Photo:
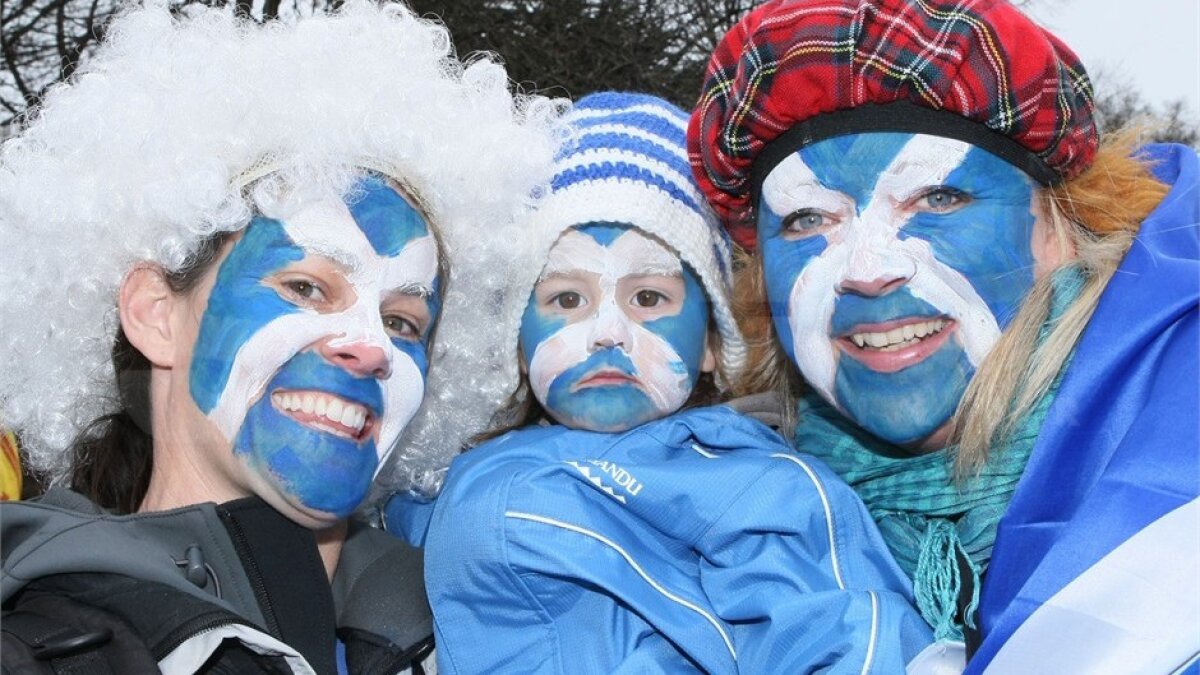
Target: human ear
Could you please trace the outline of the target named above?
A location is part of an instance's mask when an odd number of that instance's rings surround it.
[[[704,354],[700,370],[703,373],[711,373],[715,371],[717,366],[716,355],[712,345],[714,340],[711,333],[706,337]]]
[[[168,284],[162,268],[148,263],[137,266],[127,274],[120,288],[118,304],[122,330],[132,346],[142,353],[153,366],[170,368],[174,365],[174,343],[175,331],[171,320],[176,297]]]
[[[1034,198],[1034,211],[1035,221],[1031,237],[1030,248],[1035,262],[1034,271],[1035,278],[1039,278],[1075,258],[1077,253],[1067,230],[1070,225],[1060,213],[1056,213],[1048,194],[1040,189]]]
[[[528,375],[528,363],[522,347],[518,344],[517,355],[518,367],[520,376],[524,377]]]

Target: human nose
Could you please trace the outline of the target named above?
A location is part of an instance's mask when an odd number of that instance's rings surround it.
[[[589,347],[589,352],[594,352],[600,349],[619,346],[624,348],[628,347],[630,338],[627,320],[613,301],[609,300],[603,303],[597,314],[588,337]]]
[[[319,347],[319,352],[326,361],[360,377],[373,377],[384,380],[390,376],[390,360],[386,351],[377,345],[367,341],[358,341],[343,343],[332,340],[326,340]]]
[[[860,223],[862,231],[848,242],[849,253],[844,274],[836,286],[838,294],[852,294],[870,297],[883,296],[898,290],[909,282],[917,272],[915,262],[898,247],[899,241],[893,232],[876,224]]]
[[[839,282],[837,289],[840,294],[851,294],[870,297],[884,296],[899,289],[909,281],[909,277],[886,275],[869,279],[846,278]]]

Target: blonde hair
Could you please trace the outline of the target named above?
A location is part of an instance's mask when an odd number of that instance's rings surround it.
[[[1143,219],[1165,198],[1169,188],[1153,177],[1146,163],[1132,156],[1139,133],[1135,130],[1120,133],[1098,150],[1094,164],[1077,178],[1042,192],[1043,205],[1060,246],[1069,242],[1076,252],[1059,266],[1076,265],[1085,280],[1078,297],[1055,322],[1039,345],[1039,335],[1050,314],[1052,269],[1038,279],[1014,319],[979,368],[963,396],[952,422],[951,442],[957,442],[956,473],[961,479],[975,473],[986,463],[990,449],[1004,441],[1014,430],[1016,425],[1047,392],[1082,335],[1106,287],[1129,248]]]
[[[1050,387],[1081,336],[1105,288],[1129,248],[1142,221],[1162,200],[1169,188],[1153,177],[1146,163],[1132,154],[1143,131],[1134,128],[1111,136],[1099,149],[1092,166],[1079,176],[1059,186],[1046,188],[1039,193],[1043,208],[1061,251],[1074,251],[1074,255],[1064,255],[1061,265],[1040,275],[1014,318],[974,375],[951,421],[950,443],[958,443],[955,471],[960,479],[976,473],[986,462],[990,449],[1003,442]],[[748,365],[734,389],[738,395],[774,390],[784,397],[785,409],[792,415],[803,384],[776,337],[766,293],[761,256],[738,252],[739,269],[735,281],[734,307],[749,349]],[[1053,272],[1070,265],[1077,266],[1085,280],[1079,296],[1056,321],[1043,341],[1038,338],[1051,310]]]

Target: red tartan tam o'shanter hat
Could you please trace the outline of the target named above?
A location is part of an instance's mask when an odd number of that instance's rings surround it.
[[[702,95],[689,123],[688,144],[690,158],[700,186],[740,246],[753,250],[756,238],[752,212],[762,180],[783,158],[808,145],[833,136],[876,131],[934,134],[973,143],[1018,167],[1045,186],[1076,176],[1091,163],[1098,142],[1090,81],[1074,53],[1059,40],[1008,3],[1000,0],[773,0],[748,13],[719,43],[708,65]]]

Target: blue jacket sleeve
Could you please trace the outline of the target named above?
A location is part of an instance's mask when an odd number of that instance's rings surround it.
[[[741,672],[899,673],[933,639],[929,628],[913,607],[910,582],[893,560],[864,506],[852,490],[816,459],[782,450],[772,458],[777,462],[697,542],[703,586],[718,615],[733,627]]]

